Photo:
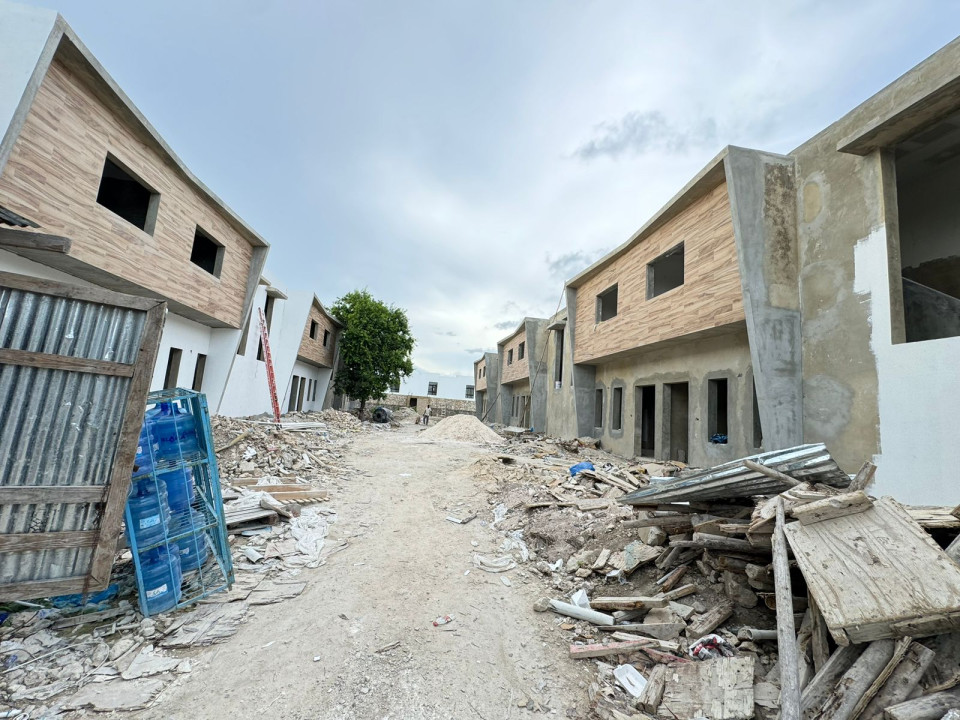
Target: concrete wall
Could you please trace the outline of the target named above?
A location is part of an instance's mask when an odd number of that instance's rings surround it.
[[[752,379],[749,344],[745,327],[741,327],[722,335],[688,340],[666,348],[642,352],[633,357],[599,365],[595,369],[594,393],[598,388],[604,391],[603,428],[593,428],[592,436],[601,438],[602,448],[625,457],[639,455],[637,418],[636,387],[652,385],[656,387],[655,440],[655,457],[666,459],[670,442],[668,400],[664,393],[664,383],[689,383],[688,442],[689,451],[686,463],[698,466],[711,466],[757,452],[753,446]],[[708,380],[726,378],[728,385],[728,441],[727,445],[710,443],[707,424],[708,396]],[[612,397],[615,386],[623,389],[622,430],[612,430]],[[591,394],[589,424],[593,425],[595,395]]]
[[[500,394],[499,358],[497,353],[486,352],[483,358],[483,365],[486,371],[485,379],[486,383],[486,390],[479,391],[475,399],[475,411],[478,418],[488,423],[502,422],[502,414]],[[485,417],[483,409],[483,397],[486,397],[487,408]]]
[[[730,146],[725,162],[740,272],[744,308],[766,449],[775,450],[800,445],[803,439],[802,414],[802,366],[800,301],[799,296],[794,164],[792,158]]]
[[[562,329],[563,335],[563,344],[558,354],[557,339],[560,330],[549,330],[546,337],[546,380],[547,401],[546,406],[546,431],[549,435],[566,439],[570,439],[578,436],[577,416],[573,378],[575,371],[573,360],[573,348],[568,322]],[[562,355],[562,375],[559,388],[556,384],[556,371],[558,355]],[[566,317],[566,311],[562,311],[561,316]]]

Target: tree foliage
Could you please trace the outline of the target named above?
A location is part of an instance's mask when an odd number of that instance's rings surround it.
[[[330,310],[344,325],[339,340],[340,365],[336,373],[334,384],[336,392],[360,401],[361,417],[367,400],[381,398],[391,386],[399,385],[402,378],[409,376],[413,370],[411,355],[415,342],[409,328],[405,310],[379,302],[366,289],[349,293],[338,299]]]

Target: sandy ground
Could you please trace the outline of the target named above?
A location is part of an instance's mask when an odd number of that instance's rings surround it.
[[[484,489],[464,473],[454,474],[490,449],[464,443],[419,440],[417,426],[405,425],[400,430],[359,434],[346,460],[358,470],[348,492],[331,500],[340,517],[330,539],[348,538],[349,548],[331,556],[325,566],[305,573],[309,588],[297,599],[259,608],[233,638],[200,654],[192,672],[167,689],[151,709],[125,717],[160,718],[241,718],[263,716],[292,720],[302,718],[482,718],[486,720],[533,717],[536,710],[562,717],[588,717],[585,684],[596,673],[592,663],[579,664],[569,659],[554,627],[556,615],[533,613],[532,604],[546,587],[522,568],[506,573],[512,586],[503,585],[501,576],[472,569],[473,552],[495,555],[501,536],[479,521],[493,518]],[[462,527],[444,519],[469,506],[481,512],[478,519]],[[455,618],[451,624],[435,628],[431,621],[447,613]],[[379,653],[375,651],[397,640],[399,647]]]

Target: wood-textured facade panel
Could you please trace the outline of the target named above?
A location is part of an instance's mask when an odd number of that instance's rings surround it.
[[[0,203],[40,224],[42,231],[71,239],[70,258],[144,288],[146,292],[178,303],[224,326],[240,327],[254,250],[259,241],[242,233],[226,213],[185,178],[165,153],[96,92],[77,72],[60,60],[54,60],[44,78],[0,180]],[[97,203],[101,174],[109,153],[161,196],[152,236]],[[197,226],[224,247],[220,276],[216,277],[189,261]]]
[[[335,356],[335,347],[337,336],[337,326],[333,321],[316,303],[312,303],[308,317],[304,328],[298,353],[299,359],[327,368],[332,368]],[[310,333],[315,321],[316,325],[316,337],[312,338]],[[324,343],[325,334],[327,338],[326,347]]]
[[[526,324],[523,328],[504,342],[502,346],[502,364],[500,376],[502,384],[508,384],[529,378],[529,360],[528,346],[526,342]],[[521,343],[524,347],[524,358],[519,357]],[[512,350],[512,362],[508,361]]]
[[[599,361],[606,357],[670,339],[743,321],[745,317],[732,218],[726,184],[722,183],[620,256],[577,287],[575,361],[579,363]],[[647,299],[647,264],[682,242],[684,245],[684,284],[654,298]],[[615,284],[618,285],[618,312],[616,317],[596,323],[596,297]]]
[[[486,374],[486,359],[485,357],[475,363],[475,383],[476,391],[480,392],[484,391],[488,388]]]

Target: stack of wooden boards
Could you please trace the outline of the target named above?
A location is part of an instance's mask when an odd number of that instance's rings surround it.
[[[648,682],[629,710],[598,697],[600,717],[734,720],[743,718],[939,720],[960,701],[960,507],[906,507],[889,498],[874,499],[865,492],[876,469],[868,462],[854,478],[842,474],[822,446],[804,446],[657,483],[622,496],[619,501],[640,507],[637,517],[621,524],[636,529],[642,542],[661,548],[656,559],[658,593],[642,597],[594,597],[585,615],[555,601],[550,609],[589,622],[612,642],[572,644],[571,657],[615,659],[639,669]],[[690,658],[689,646],[714,631],[737,647],[732,656],[700,661]],[[700,592],[692,568],[722,590],[725,598],[697,612],[680,597]],[[778,642],[777,671],[764,674],[755,660],[764,642]],[[778,614],[755,627],[730,621],[766,608]]]

